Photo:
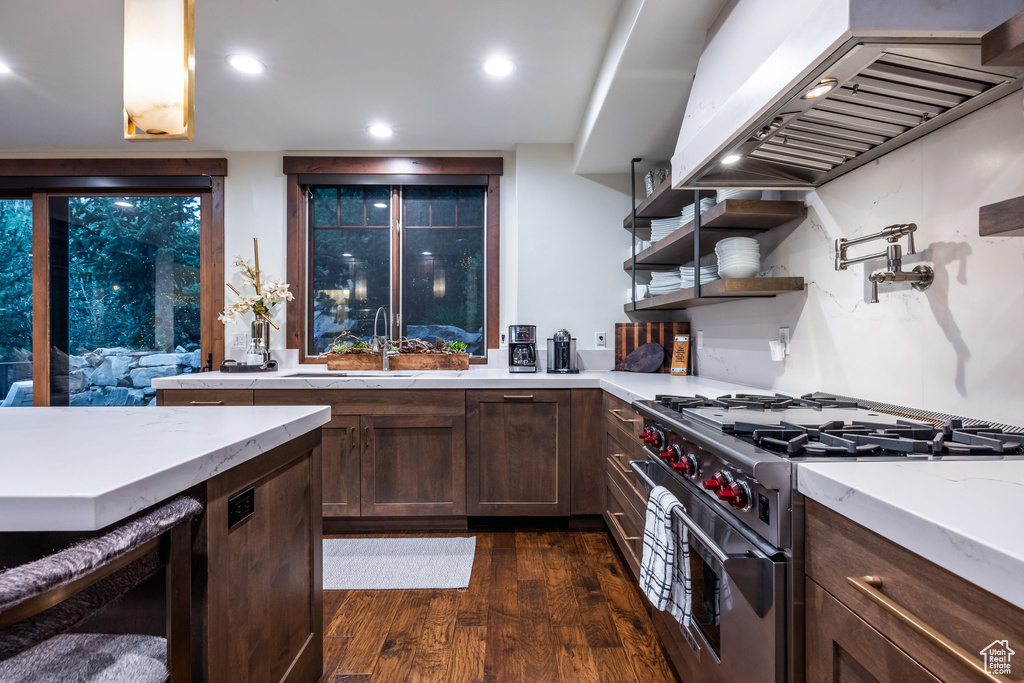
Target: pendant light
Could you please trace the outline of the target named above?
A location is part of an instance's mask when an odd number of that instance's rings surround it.
[[[124,0],[124,136],[126,140],[193,140],[194,99],[195,19],[194,0]]]

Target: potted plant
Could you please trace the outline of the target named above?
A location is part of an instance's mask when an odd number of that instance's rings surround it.
[[[356,370],[363,371],[382,370],[382,356],[378,353],[373,353],[369,345],[349,332],[345,332],[334,339],[328,351],[317,356],[326,360],[329,370]]]
[[[469,368],[469,355],[466,350],[466,344],[458,341],[446,341],[438,339],[432,343],[417,339],[405,339],[396,343],[400,353],[389,360],[390,369],[401,370],[465,370]]]

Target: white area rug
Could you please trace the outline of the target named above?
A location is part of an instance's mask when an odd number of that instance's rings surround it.
[[[476,541],[475,537],[456,537],[452,538],[382,538],[360,539],[324,539],[323,544],[323,589],[328,590],[423,589],[441,589],[464,588],[469,586]]]

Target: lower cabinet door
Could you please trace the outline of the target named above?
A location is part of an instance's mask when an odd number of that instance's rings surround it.
[[[468,515],[570,515],[570,413],[571,399],[569,390],[506,390],[502,391],[466,391],[467,431]],[[600,454],[593,453],[594,467],[601,469]]]
[[[376,415],[361,417],[361,516],[461,516],[466,514],[465,437],[465,417],[438,415]]]
[[[322,451],[323,517],[355,517],[360,515],[360,474],[359,417],[335,417],[330,424],[322,429]]]
[[[938,683],[939,679],[935,677],[912,658],[813,581],[806,579],[806,681],[829,681],[835,683],[874,683],[890,681],[905,683]]]

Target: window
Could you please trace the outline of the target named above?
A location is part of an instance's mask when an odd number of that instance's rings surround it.
[[[322,353],[338,335],[349,334],[369,340],[378,308],[385,307],[394,322],[394,335],[431,341],[436,338],[463,341],[472,355],[483,359],[488,348],[498,347],[498,184],[502,160],[478,158],[284,158],[289,180],[289,281],[306,283],[288,309],[288,345],[298,347],[302,359]]]
[[[19,315],[0,319],[0,364],[0,390],[5,405],[125,406],[154,405],[156,392],[150,384],[154,378],[199,371],[204,364],[219,364],[223,354],[223,330],[215,320],[223,302],[223,263],[214,258],[223,250],[223,182],[226,160],[113,159],[109,160],[0,160],[0,193],[27,192],[32,199],[0,199],[0,246],[15,264],[13,281],[0,281],[0,296],[19,301]]]

